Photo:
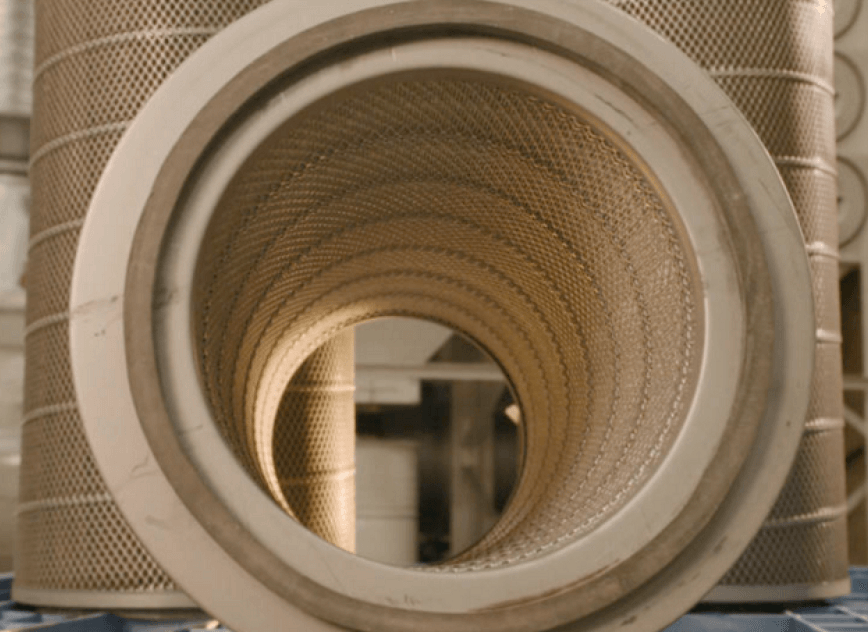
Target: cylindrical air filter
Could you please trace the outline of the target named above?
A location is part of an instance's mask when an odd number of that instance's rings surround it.
[[[330,339],[305,360],[285,389],[276,414],[273,436],[268,438],[273,454],[276,478],[270,480],[270,488],[278,502],[310,530],[326,540],[349,551],[354,551],[356,530],[355,489],[354,332],[351,328]]]
[[[787,483],[763,530],[709,598],[716,601],[775,601],[825,598],[849,594],[844,471],[840,314],[839,310],[835,138],[835,91],[833,85],[833,13],[831,4],[812,0],[716,0],[697,2],[690,0],[617,0],[615,4],[676,44],[707,71],[738,106],[760,136],[779,169],[799,217],[811,266],[816,312],[816,350],[810,404],[799,454]]]
[[[200,605],[239,632],[266,630],[496,631],[658,629],[684,612],[715,584],[748,545],[780,490],[795,454],[808,401],[815,332],[809,269],[797,220],[774,163],[735,107],[693,61],[616,9],[597,2],[437,0],[327,0],[272,2],[229,27],[187,60],[135,118],[104,173],[88,213],[75,261],[69,338],[75,387],[94,458],[123,514],[157,560]],[[500,364],[521,407],[524,456],[515,492],[498,524],[460,557],[430,568],[398,568],[365,560],[323,540],[288,515],[279,454],[296,449],[280,431],[294,379],[304,388],[310,355],[361,322],[382,317],[411,317],[444,324],[476,343]]]
[[[81,2],[77,0],[36,1],[36,60],[31,172],[33,188],[27,310],[25,424],[23,432],[19,536],[16,565],[15,599],[26,603],[74,607],[174,607],[191,605],[127,526],[101,477],[85,440],[71,374],[68,333],[70,283],[79,234],[96,185],[117,142],[143,104],[179,63],[217,32],[264,0],[199,1],[167,3],[153,0]],[[1,7],[30,11],[31,2],[3,0]],[[5,71],[6,47],[0,55]]]

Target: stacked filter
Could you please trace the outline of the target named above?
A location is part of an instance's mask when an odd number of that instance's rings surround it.
[[[17,600],[36,604],[83,607],[177,607],[191,604],[134,536],[114,503],[96,467],[82,430],[69,362],[68,327],[70,281],[79,235],[93,192],[118,141],[143,104],[181,62],[217,32],[265,0],[236,0],[179,2],[108,0],[87,3],[76,0],[36,1],[37,20],[32,172],[34,191],[31,231],[26,340],[27,364],[19,536],[15,592]]]
[[[271,444],[275,469],[277,475],[273,493],[280,504],[310,530],[326,540],[349,551],[355,551],[355,413],[354,390],[354,332],[350,328],[325,343],[304,362],[285,389],[276,418]]]
[[[815,363],[811,402],[799,453],[787,484],[763,529],[709,599],[722,601],[819,598],[846,594],[849,590],[843,452],[843,428],[840,320],[838,294],[838,233],[836,199],[832,11],[814,0],[614,0],[618,6],[676,44],[708,72],[739,107],[768,148],[789,191],[803,231],[813,277],[817,330]]]
[[[805,411],[812,329],[807,266],[793,211],[766,153],[708,78],[675,49],[613,9],[596,3],[339,0],[300,14],[301,3],[273,3],[219,34],[142,106],[175,66],[217,29],[256,5],[44,2],[40,6],[34,175],[38,180],[30,285],[26,436],[18,599],[51,605],[152,607],[187,604],[123,520],[193,596],[239,630],[286,629],[549,630],[582,619],[584,629],[658,627],[686,609],[721,576],[756,531],[784,478]],[[414,316],[446,323],[489,349],[508,373],[528,419],[524,475],[506,517],[465,556],[434,573],[374,567],[313,538],[284,514],[293,513],[333,542],[352,549],[347,519],[320,525],[319,483],[351,480],[351,423],[330,425],[341,437],[318,431],[318,422],[351,411],[351,338],[331,340],[337,330],[379,316]],[[788,34],[804,6],[789,2],[764,16],[756,3],[743,10],[741,32],[781,17]],[[788,509],[776,522],[801,529],[801,514],[824,523],[824,513]],[[351,506],[352,486],[334,485],[329,493],[339,511]],[[820,167],[799,158],[801,148],[776,150],[796,167]],[[799,138],[795,114],[780,133],[782,146]],[[716,18],[700,11],[693,20],[707,32]],[[190,569],[213,568],[221,583]],[[130,127],[109,168],[108,155]]]
[[[160,562],[197,601],[235,629],[361,629],[453,632],[555,630],[580,621],[583,630],[660,628],[688,608],[719,580],[756,533],[782,486],[800,439],[808,402],[815,334],[808,263],[793,206],[764,147],[722,92],[684,53],[611,6],[543,0],[392,2],[388,0],[333,0],[307,12],[301,2],[272,2],[220,33],[168,79],[135,119],[108,168],[82,230],[73,279],[70,331],[73,370],[85,436],[124,516]],[[448,325],[477,343],[499,362],[521,402],[525,449],[522,476],[503,519],[461,557],[434,569],[397,569],[360,560],[317,538],[286,515],[292,483],[311,472],[340,474],[341,468],[323,458],[298,472],[282,468],[274,439],[285,419],[314,421],[325,408],[297,396],[319,386],[350,393],[346,379],[324,380],[304,361],[338,332],[371,318],[418,317]],[[304,441],[325,455],[337,451],[335,437],[310,435]]]

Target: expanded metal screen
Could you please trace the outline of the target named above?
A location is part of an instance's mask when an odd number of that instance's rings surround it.
[[[296,3],[272,3],[227,29],[168,80],[133,122],[91,205],[76,259],[69,326],[72,362],[86,436],[115,499],[139,536],[196,599],[238,629],[260,630],[265,617],[350,628],[402,630],[553,629],[579,620],[591,630],[637,625],[640,609],[661,625],[709,591],[752,538],[782,485],[802,431],[812,369],[814,323],[808,260],[791,203],[765,148],[702,69],[665,41],[610,6],[526,0],[403,3],[375,0],[335,0],[303,14]],[[350,506],[350,431],[333,420],[352,406],[347,328],[379,316],[434,320],[476,343],[500,365],[521,407],[522,472],[503,516],[482,539],[456,558],[428,569],[389,568],[347,554],[293,522],[330,496],[342,510]],[[192,570],[202,560],[227,578],[217,585]],[[325,537],[340,519],[313,529]],[[240,596],[256,594],[261,610]],[[114,446],[109,428],[125,439]]]
[[[352,456],[349,425],[333,435],[310,432],[314,420],[351,415],[350,343],[309,358],[307,367],[328,366],[337,372],[327,379],[291,376],[302,361],[346,326],[379,316],[415,316],[441,321],[481,343],[503,366],[528,418],[543,420],[528,431],[522,484],[502,520],[479,544],[444,568],[454,571],[490,568],[533,559],[594,529],[636,496],[668,453],[687,414],[699,368],[703,335],[699,278],[675,208],[614,134],[539,91],[482,76],[407,78],[335,94],[275,132],[233,177],[209,228],[199,259],[194,310],[202,379],[217,426],[241,463],[280,505],[338,544],[351,549]],[[102,482],[82,432],[72,380],[68,339],[69,289],[79,233],[98,179],[129,122],[174,68],[213,34],[263,1],[194,2],[40,0],[38,20],[33,176],[35,188],[28,301],[26,423],[17,591],[34,602],[52,603],[57,591],[78,595],[80,605],[101,605],[101,593],[171,595],[177,590],[129,530]],[[809,584],[847,575],[836,549],[842,538],[840,459],[834,459],[841,432],[831,71],[824,33],[831,30],[810,1],[720,2],[617,2],[693,54],[736,100],[774,154],[800,215],[814,274],[818,335],[813,401],[800,461],[765,531],[725,584]],[[756,579],[753,558],[771,566],[769,537],[787,531],[810,552],[825,547],[819,564]],[[346,519],[328,523],[315,502],[323,483]],[[298,468],[300,447],[311,462]],[[317,328],[326,317],[334,319],[332,329]],[[284,362],[290,351],[300,358],[294,366]]]
[[[675,209],[608,132],[533,90],[481,75],[466,79],[410,79],[370,85],[331,97],[282,126],[235,174],[214,215],[200,253],[193,312],[200,341],[201,369],[216,421],[242,461],[276,494],[281,476],[269,464],[271,418],[290,373],[280,374],[282,358],[320,345],[341,326],[381,316],[415,316],[445,323],[475,339],[501,362],[524,408],[526,440],[523,481],[501,520],[480,543],[447,567],[452,570],[497,566],[529,559],[591,531],[629,501],[652,475],[682,427],[698,370],[703,336],[698,281]],[[341,446],[335,438],[316,444],[325,455]]]
[[[779,586],[818,585],[847,578],[846,502],[844,480],[841,345],[838,276],[838,233],[836,191],[835,114],[833,78],[832,4],[813,0],[609,0],[672,41],[703,67],[735,102],[767,146],[788,189],[801,224],[812,270],[817,326],[816,354],[812,396],[803,441],[792,474],[762,532],[722,583],[729,586]],[[797,589],[792,596],[798,598],[805,596]]]
[[[114,606],[118,595],[145,596],[133,605],[180,605],[188,602],[142,546],[122,518],[98,472],[82,430],[71,373],[68,343],[69,289],[79,233],[94,190],[119,139],[134,116],[167,76],[187,57],[215,33],[265,0],[186,1],[128,0],[36,0],[37,21],[31,175],[33,190],[28,278],[25,419],[23,431],[19,537],[16,564],[16,597],[47,605]]]

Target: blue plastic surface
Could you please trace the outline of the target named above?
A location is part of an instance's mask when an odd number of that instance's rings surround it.
[[[103,612],[84,614],[67,614],[45,613],[11,602],[11,591],[13,576],[9,574],[0,574],[0,632],[14,631],[67,632],[204,632],[201,621],[155,621],[126,618]],[[220,632],[232,632],[224,628],[217,627],[210,630]]]
[[[868,632],[868,567],[855,567],[850,570],[852,586],[851,594],[846,597],[825,602],[821,605],[795,607],[778,614],[687,614],[664,632]]]
[[[868,567],[851,568],[852,592],[849,596],[822,604],[790,609],[776,614],[711,613],[687,614],[664,632],[868,632]],[[12,575],[0,575],[0,631],[81,632],[205,632],[202,622],[166,621],[148,621],[125,618],[106,613],[79,615],[44,614],[14,603],[11,598]],[[209,628],[218,632],[232,632],[224,628]]]

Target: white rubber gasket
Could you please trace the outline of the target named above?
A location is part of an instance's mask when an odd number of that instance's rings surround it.
[[[274,2],[237,23],[192,57],[148,104],[121,143],[96,194],[82,237],[73,282],[71,340],[75,378],[88,437],[109,487],[134,529],[179,584],[207,609],[239,630],[275,629],[275,621],[286,621],[286,628],[333,629],[275,594],[238,560],[231,558],[190,510],[160,467],[140,426],[129,383],[123,312],[127,270],[139,220],[166,158],[198,114],[225,85],[266,52],[306,28],[344,14],[390,3],[357,0],[321,3],[315,11],[294,2]],[[769,507],[782,483],[800,435],[811,369],[813,324],[809,276],[800,233],[788,199],[760,142],[714,85],[682,55],[611,8],[594,5],[571,6],[558,2],[513,0],[503,6],[533,10],[582,27],[645,63],[694,109],[726,153],[755,209],[764,210],[753,217],[765,244],[776,304],[775,386],[756,448],[744,466],[765,483],[756,485],[748,472],[739,478],[743,495],[720,510],[734,530],[731,538],[702,547],[700,579],[676,593],[656,579],[625,600],[644,598],[642,630],[657,616],[661,624],[696,601],[733,562],[763,521],[757,507]],[[459,575],[434,575],[385,567],[332,548],[290,520],[250,482],[211,427],[199,427],[204,404],[192,379],[190,358],[179,353],[180,366],[172,365],[185,396],[172,398],[182,409],[180,435],[197,439],[183,441],[194,465],[243,529],[314,583],[349,597],[405,610],[458,614],[495,607],[505,601],[527,599],[607,568],[628,541],[638,548],[675,518],[683,501],[658,502],[668,492],[687,501],[694,479],[684,473],[702,471],[719,442],[722,424],[709,415],[706,424],[689,422],[667,461],[644,491],[602,529],[548,557],[512,568]],[[546,88],[584,106],[615,130],[629,129],[626,137],[641,157],[656,156],[680,167],[655,173],[679,209],[703,197],[690,178],[678,178],[691,167],[637,103],[626,113],[613,85],[591,72],[576,82],[576,65],[548,54],[544,66],[535,66],[523,52],[508,60],[509,76],[546,84]],[[430,67],[433,53],[439,66],[495,72],[518,44],[466,41],[466,48],[427,42],[369,54],[341,67],[342,75],[326,71],[308,78],[303,90],[288,91],[267,116],[251,119],[245,141],[231,146],[240,153],[214,163],[218,183],[274,124],[318,94],[327,94],[339,78]],[[701,204],[685,223],[699,260],[710,303],[706,305],[706,350],[701,381],[711,402],[691,412],[715,411],[713,402],[732,395],[741,349],[737,293],[721,239]],[[582,629],[603,629],[613,615],[630,628],[630,610],[619,603],[618,614],[599,614],[599,624],[586,623]],[[201,229],[211,201],[198,199],[203,212],[185,217]],[[178,251],[177,271],[190,270],[182,258],[196,254],[185,248]],[[170,318],[184,318],[183,300]]]

